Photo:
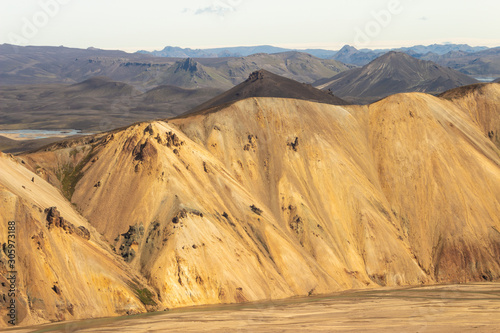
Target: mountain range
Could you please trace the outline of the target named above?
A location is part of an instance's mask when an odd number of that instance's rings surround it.
[[[272,97],[248,97],[207,110],[169,119],[143,122],[95,135],[64,140],[36,151],[15,156],[0,154],[0,232],[4,240],[9,220],[18,223],[18,309],[20,325],[130,314],[194,305],[273,300],[296,296],[311,296],[352,289],[495,281],[500,278],[500,84],[490,83],[456,88],[437,97],[422,93],[395,94],[370,105],[335,105],[300,99]],[[8,282],[5,277],[7,255],[0,251],[0,293],[7,294]],[[6,300],[0,299],[0,315],[6,319]],[[273,76],[263,71],[260,81]]]
[[[197,49],[183,48],[170,46],[166,46],[163,50],[157,51],[138,51],[138,53],[147,54],[161,57],[186,58],[205,58],[228,57],[243,57],[255,54],[262,53],[270,54],[287,52],[292,51],[296,51],[310,54],[316,57],[325,59],[335,57],[339,51],[335,51],[322,49],[302,49],[304,50],[275,47],[268,45],[262,45],[260,46],[219,48]],[[481,51],[487,49],[487,47],[474,47],[464,44],[434,44],[429,46],[419,45],[408,47],[392,49],[381,49],[373,50],[374,54],[381,54],[390,51],[397,51],[416,54],[423,54],[432,53],[442,55],[454,51],[466,52],[471,53]],[[360,52],[371,52],[372,50],[364,49]],[[340,50],[351,47],[347,45]]]
[[[194,88],[207,87],[225,90],[244,81],[254,70],[265,69],[301,82],[311,83],[321,78],[329,77],[352,67],[333,60],[320,59],[305,53],[291,52],[270,55],[266,54],[259,54],[246,57],[209,59],[205,58],[189,59],[156,57],[138,53],[131,54],[120,51],[112,51],[92,49],[76,49],[61,47],[18,46],[3,44],[0,48],[0,85],[51,84],[55,83],[64,84],[78,83],[96,76],[104,76],[116,81],[127,83],[142,91],[148,90],[161,85],[170,85],[174,84],[183,88]]]
[[[406,47],[387,49],[356,49],[354,46],[346,45],[337,51],[316,49],[298,50],[279,48],[268,46],[244,47],[210,49],[200,50],[184,49],[176,47],[167,47],[163,50],[150,52],[144,51],[139,51],[139,53],[165,57],[198,57],[202,58],[207,57],[213,58],[222,57],[235,57],[248,56],[253,54],[262,53],[270,54],[294,51],[311,54],[316,57],[324,59],[333,59],[348,64],[359,66],[363,66],[384,54],[390,51],[401,52],[422,60],[430,60],[446,67],[450,67],[468,75],[490,79],[500,75],[500,48],[474,47],[464,44],[449,44],[418,45],[410,47]]]

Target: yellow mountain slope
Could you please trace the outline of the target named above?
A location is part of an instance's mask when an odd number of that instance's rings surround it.
[[[138,296],[140,292],[147,293],[143,288],[144,283],[141,277],[132,273],[123,261],[113,254],[102,238],[87,221],[79,215],[57,189],[25,168],[21,163],[0,152],[0,232],[3,248],[0,258],[0,280],[2,282],[1,293],[7,296],[3,301],[10,302],[9,291],[12,282],[15,286],[16,298],[17,325],[25,325],[53,321],[98,317],[141,312],[145,311],[146,307]],[[16,239],[9,238],[16,252],[14,267],[17,272],[15,280],[7,281],[13,275],[7,272],[14,271],[8,262],[7,251],[9,226],[13,225],[15,221]],[[7,317],[7,302],[1,308],[2,317],[1,326],[6,326]],[[47,210],[51,207],[57,207],[51,215]]]
[[[63,190],[90,224],[110,242],[133,270],[144,277],[158,295],[158,303],[167,307],[201,304],[251,301],[367,287],[492,280],[500,278],[500,152],[461,104],[424,94],[413,93],[392,96],[369,106],[336,106],[290,99],[270,98],[252,98],[177,119],[138,124],[78,142],[70,142],[23,156],[30,168]],[[498,98],[499,92],[492,88],[489,99]]]

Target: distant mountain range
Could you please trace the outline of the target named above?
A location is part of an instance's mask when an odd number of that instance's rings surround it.
[[[255,54],[273,54],[293,51],[307,53],[321,59],[331,59],[357,66],[363,66],[384,54],[390,51],[403,52],[417,59],[434,61],[440,65],[453,68],[465,74],[480,78],[490,82],[492,78],[500,76],[500,48],[474,47],[464,44],[435,44],[427,46],[419,45],[409,47],[386,49],[357,49],[351,45],[346,45],[337,51],[317,49],[297,50],[286,49],[270,46],[242,47],[207,49],[186,49],[169,46],[160,51],[149,52],[140,50],[139,53],[163,57],[180,57],[184,58],[191,57],[199,58],[240,57],[245,57]]]
[[[186,48],[167,46],[162,50],[154,51],[148,51],[142,50],[137,53],[147,54],[162,57],[200,58],[231,57],[243,57],[255,54],[262,53],[270,54],[293,51],[308,53],[316,57],[326,59],[333,58],[341,51],[337,51],[322,49],[292,49],[276,47],[268,45],[257,46],[197,49]],[[378,54],[385,53],[392,50],[413,54],[422,54],[433,53],[441,55],[454,51],[473,53],[487,49],[487,47],[474,47],[464,44],[434,44],[429,46],[419,45],[409,47],[393,49],[380,49],[374,50],[364,49],[359,51],[368,54]],[[346,44],[341,50],[345,48],[354,48]]]
[[[0,46],[0,85],[29,84],[77,83],[98,76],[104,76],[116,81],[124,82],[144,91],[149,90],[160,85],[173,85],[191,89],[207,87],[226,90],[244,81],[250,73],[260,69],[264,69],[301,82],[311,83],[322,78],[330,77],[353,67],[331,59],[320,59],[309,54],[294,51],[274,54],[255,54],[247,57],[227,58],[200,58],[188,60],[184,58],[172,58],[158,57],[137,53],[132,54],[119,51],[111,51],[92,49],[77,49],[61,47],[47,47],[33,46],[23,47],[4,44]]]
[[[236,47],[220,48],[198,49],[184,48],[168,46],[162,50],[156,51],[143,51],[145,50],[138,51],[138,53],[147,54],[160,57],[200,58],[234,57],[245,57],[251,55],[263,53],[266,54],[272,54],[285,52],[296,51],[310,54],[319,58],[325,59],[330,58],[336,54],[336,51],[320,49],[310,49],[302,50],[283,48],[266,45],[260,45],[262,46]]]
[[[407,92],[422,92],[434,94],[465,85],[476,83],[479,81],[452,69],[440,66],[435,63],[414,58],[404,53],[391,51],[377,58],[363,67],[341,73],[329,79],[323,79],[316,82],[314,86],[332,92],[336,95],[350,102],[363,104],[370,103],[387,96],[398,93]]]

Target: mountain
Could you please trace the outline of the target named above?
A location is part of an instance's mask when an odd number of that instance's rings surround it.
[[[419,60],[403,53],[389,52],[376,59],[363,67],[339,74],[330,79],[317,81],[314,86],[324,90],[329,89],[336,95],[350,102],[359,103],[367,103],[372,102],[392,94],[406,92],[423,92],[435,94],[457,87],[478,82],[474,79],[451,69],[442,67],[432,62]]]
[[[495,86],[498,90],[500,85],[494,83],[492,84],[479,84],[456,88],[439,95],[439,97],[449,100],[461,108],[464,114],[469,116],[473,121],[494,144],[500,149],[500,114],[498,106],[500,103],[500,96],[495,94],[490,93]],[[488,95],[488,99],[483,97]]]
[[[332,58],[333,59],[347,64],[351,64],[359,66],[367,65],[366,64],[380,56],[380,54],[385,52],[374,51],[370,50],[357,50],[356,48],[349,45],[346,45],[340,49]]]
[[[264,70],[260,70],[252,73],[246,81],[206,102],[198,106],[189,112],[195,112],[205,110],[217,106],[253,97],[271,97],[290,98],[337,105],[346,105],[348,103],[337,97],[306,84],[300,83],[296,81],[282,77]]]
[[[0,232],[5,243],[0,254],[0,292],[5,296],[0,302],[2,303],[0,327],[6,327],[8,293],[13,280],[7,280],[13,275],[6,272],[15,270],[17,325],[31,325],[56,321],[92,318],[140,313],[151,309],[156,299],[144,278],[132,271],[112,250],[86,219],[82,217],[57,189],[44,180],[39,175],[26,169],[24,161],[0,153],[0,198],[2,210],[0,214],[1,227]],[[16,254],[14,270],[7,262],[7,239],[14,240]],[[7,238],[7,230],[16,229],[15,239]]]
[[[499,78],[495,80],[494,79],[494,83],[500,83],[500,78]]]
[[[10,207],[23,207],[38,219],[37,230],[25,234],[30,257],[22,271],[29,275],[41,261],[68,251],[69,243],[88,263],[88,252],[99,256],[105,245],[90,243],[91,249],[79,248],[87,241],[47,227],[43,208],[57,205],[65,219],[92,231],[91,240],[98,240],[100,232],[111,248],[109,269],[114,266],[116,254],[121,257],[122,276],[112,275],[113,290],[120,290],[139,311],[140,305],[121,281],[132,273],[145,278],[141,288],[149,290],[157,309],[194,305],[270,300],[299,295],[317,295],[341,290],[457,282],[500,280],[500,152],[478,125],[478,121],[493,119],[500,109],[500,84],[485,84],[454,91],[452,99],[419,93],[396,94],[368,106],[338,106],[301,100],[265,97],[244,99],[206,113],[199,113],[180,118],[136,124],[96,136],[64,141],[20,157],[24,163],[2,162],[0,182],[9,192],[28,200],[25,204],[6,193]],[[64,296],[74,313],[85,314],[87,295],[105,297],[106,293],[65,294],[71,283],[65,280],[61,296],[51,288],[68,273],[61,272],[39,284],[20,284],[22,294],[51,306],[50,299]],[[33,256],[40,238],[28,238],[42,233],[47,241],[68,239],[51,257]],[[69,201],[63,199],[54,187],[51,197],[40,193],[38,187],[49,188],[45,180],[60,190]],[[77,270],[74,291],[78,293],[80,284],[91,272]],[[55,318],[73,318],[64,307],[52,307]],[[8,208],[1,213],[4,222],[13,219],[25,221],[22,213],[13,218]],[[99,257],[92,261],[93,269],[106,271],[100,264],[104,261]],[[50,319],[35,311],[29,315],[42,321]],[[79,260],[68,255],[69,265]],[[34,184],[30,169],[38,173]],[[96,288],[109,288],[109,281]]]
[[[221,75],[215,70],[204,65],[188,57],[187,59],[179,61],[162,73],[157,80],[158,83],[164,85],[172,85],[185,88],[207,88],[228,89],[233,86],[232,82]]]

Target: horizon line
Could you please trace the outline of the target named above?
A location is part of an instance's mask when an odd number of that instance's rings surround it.
[[[289,44],[283,44],[279,46],[271,44],[255,44],[247,45],[225,46],[217,46],[197,47],[181,46],[167,45],[160,49],[154,49],[150,47],[125,47],[121,48],[113,47],[99,47],[91,46],[85,47],[61,45],[37,45],[33,44],[25,45],[19,45],[8,43],[3,43],[0,45],[10,45],[16,47],[59,47],[79,49],[85,50],[93,48],[108,51],[122,51],[128,53],[136,53],[142,51],[151,52],[160,51],[167,47],[172,47],[184,49],[198,50],[217,49],[231,48],[248,47],[257,47],[266,46],[280,48],[295,51],[320,50],[331,51],[336,52],[346,46],[354,47],[358,50],[370,50],[374,51],[381,50],[390,50],[402,48],[409,48],[418,46],[422,46],[426,47],[434,45],[466,45],[470,47],[476,47],[495,48],[500,47],[500,44],[489,44],[494,46],[489,46],[485,44],[480,44],[472,45],[466,42],[446,42],[422,43],[402,45],[400,43],[398,46],[392,45],[380,45],[369,47],[370,46],[359,48],[347,43],[340,46],[332,47],[316,45],[318,46],[299,46],[296,44],[295,48]]]

